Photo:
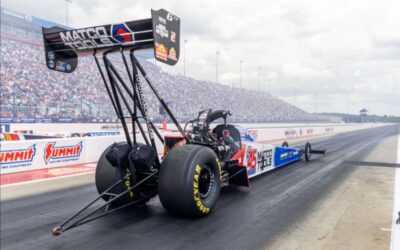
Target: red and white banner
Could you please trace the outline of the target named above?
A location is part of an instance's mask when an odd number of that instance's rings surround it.
[[[0,152],[0,173],[2,174],[19,172],[32,170],[74,165],[95,162],[98,160],[102,152],[110,145],[115,142],[122,141],[125,139],[122,135],[117,137],[96,137],[74,138],[53,139],[18,141],[2,142]]]

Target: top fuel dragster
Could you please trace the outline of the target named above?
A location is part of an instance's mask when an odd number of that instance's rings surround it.
[[[179,58],[180,28],[180,19],[168,11],[161,9],[156,11],[152,9],[152,17],[148,19],[72,30],[67,30],[59,27],[43,28],[43,34],[46,62],[48,69],[71,74],[76,69],[79,56],[93,55],[108,95],[124,130],[126,141],[110,145],[103,153],[98,162],[95,175],[96,185],[99,195],[79,211],[52,229],[53,235],[58,235],[70,229],[115,212],[128,206],[143,206],[152,198],[158,195],[163,206],[170,213],[182,216],[201,217],[208,215],[214,209],[222,185],[240,185],[248,187],[250,178],[275,168],[300,160],[303,156],[308,161],[313,153],[325,154],[325,150],[313,150],[308,142],[303,149],[291,148],[286,144],[281,147],[241,139],[240,133],[237,127],[226,122],[230,112],[226,110],[214,110],[209,109],[200,111],[197,118],[189,122],[182,128],[164,100],[160,95],[136,57],[135,51],[153,48],[156,60],[171,65],[176,64]],[[143,76],[147,84],[179,131],[179,135],[162,137],[150,119],[139,73]],[[164,156],[159,159],[156,145],[156,138],[164,144]],[[110,58],[110,54],[120,54],[123,63],[117,64]],[[210,124],[214,121],[223,119],[223,123],[211,128]],[[93,209],[93,204],[102,199],[106,202]],[[140,133],[144,143],[139,142],[136,133],[137,129]],[[133,134],[129,133],[128,125],[132,127]],[[188,131],[186,125],[191,125]]]

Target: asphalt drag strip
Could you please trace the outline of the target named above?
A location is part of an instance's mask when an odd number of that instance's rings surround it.
[[[331,249],[350,248],[383,246],[386,250],[390,244],[390,233],[381,230],[380,240],[375,240],[376,244],[362,244],[357,241],[362,232],[368,242],[368,233],[375,234],[375,227],[367,228],[367,231],[359,230],[360,224],[343,220],[349,217],[357,217],[353,209],[358,210],[361,215],[372,218],[369,225],[376,221],[382,221],[382,227],[386,225],[387,216],[391,227],[394,171],[398,167],[396,161],[397,143],[392,142],[399,132],[399,125],[393,125],[340,134],[326,138],[320,138],[312,141],[313,148],[326,148],[328,153],[325,157],[315,155],[310,162],[300,161],[252,179],[250,189],[235,186],[223,188],[215,211],[208,217],[201,219],[187,219],[171,216],[164,211],[157,197],[151,200],[145,208],[129,208],[69,231],[57,237],[50,235],[50,229],[77,211],[98,194],[93,183],[1,202],[1,249],[128,249],[278,249]],[[366,202],[361,198],[367,195],[375,195],[376,201],[383,204],[378,210],[367,209],[370,213],[364,211],[362,206],[354,206],[352,200]],[[344,237],[343,232],[351,236],[353,232],[358,237],[348,238]],[[355,174],[358,181],[370,187],[358,185],[354,179]],[[386,193],[387,184],[391,191]],[[57,185],[56,181],[48,185]],[[349,189],[354,196],[348,194]]]

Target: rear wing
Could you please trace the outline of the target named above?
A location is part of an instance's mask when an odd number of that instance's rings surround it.
[[[158,10],[151,10],[152,18],[115,24],[110,24],[86,28],[69,30],[58,27],[46,28],[42,27],[43,33],[43,37],[47,67],[52,70],[68,73],[73,72],[77,66],[79,56],[93,55],[93,53],[123,49],[136,50],[154,48],[154,56],[159,61],[170,65],[174,65],[178,62],[180,51],[179,52],[180,36],[180,19],[171,13],[163,9]]]

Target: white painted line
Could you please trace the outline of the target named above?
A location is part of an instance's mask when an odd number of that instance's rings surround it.
[[[396,220],[399,218],[400,204],[400,169],[396,167],[395,174],[394,196],[393,217],[392,231],[391,240],[391,248],[392,250],[396,250],[400,249],[400,224],[396,224]],[[397,152],[397,163],[400,163],[400,135],[398,139]]]
[[[382,231],[392,231],[392,229],[385,228],[381,228]]]
[[[90,171],[90,172],[79,173],[75,174],[67,175],[60,176],[47,178],[35,180],[23,182],[10,184],[2,185],[1,184],[0,188],[3,188],[17,186],[28,184],[41,182],[54,180],[59,179],[67,178],[70,177],[74,177],[83,175],[90,174],[94,173],[94,171]]]

